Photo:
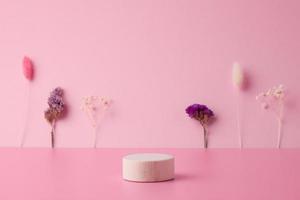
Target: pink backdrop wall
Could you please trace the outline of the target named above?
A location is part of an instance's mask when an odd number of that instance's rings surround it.
[[[111,97],[114,101],[113,108],[103,123],[100,133],[99,147],[202,147],[203,143],[200,125],[186,117],[184,110],[187,105],[196,102],[207,104],[216,112],[217,120],[210,128],[210,147],[239,147],[235,121],[235,107],[236,101],[231,81],[231,66],[234,61],[239,61],[246,69],[249,80],[249,89],[241,94],[241,123],[245,147],[276,147],[276,120],[272,114],[261,109],[255,98],[256,94],[282,82],[287,88],[286,108],[282,143],[282,147],[300,147],[299,121],[300,117],[299,109],[300,91],[298,84],[300,70],[300,22],[300,3],[296,0],[255,0],[251,1],[231,0],[227,1],[219,0],[204,1],[196,0],[166,1],[126,0],[50,0],[46,1],[34,0],[21,1],[13,0],[8,1],[0,0],[0,63],[1,89],[0,146],[18,146],[24,122],[27,83],[21,73],[21,62],[24,55],[30,56],[34,61],[36,68],[36,78],[32,85],[31,113],[28,119],[28,133],[25,146],[46,147],[50,145],[49,126],[42,116],[47,106],[46,101],[51,89],[57,86],[63,87],[66,92],[66,100],[69,105],[68,116],[57,124],[57,147],[93,147],[93,131],[86,117],[80,109],[81,96],[90,95],[100,95]]]

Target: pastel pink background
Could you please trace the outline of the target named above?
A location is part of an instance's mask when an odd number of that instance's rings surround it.
[[[300,117],[299,111],[300,90],[298,84],[300,69],[300,22],[300,2],[296,0],[255,0],[251,1],[237,0],[200,0],[159,1],[133,0],[50,0],[46,1],[34,0],[12,0],[8,1],[0,0],[0,88],[1,92],[0,139],[0,146],[19,146],[23,124],[26,101],[27,81],[22,77],[21,63],[24,55],[31,56],[36,66],[36,78],[32,84],[32,99],[25,146],[38,147],[50,147],[49,126],[42,116],[50,90],[57,86],[63,87],[66,92],[66,100],[69,106],[67,117],[57,124],[57,147],[93,147],[93,131],[85,115],[80,109],[81,96],[90,95],[100,95],[110,97],[114,100],[113,108],[101,126],[99,147],[202,147],[203,143],[200,125],[187,118],[184,110],[188,104],[197,102],[206,104],[214,110],[218,119],[210,128],[209,147],[239,147],[235,121],[235,110],[236,100],[231,81],[231,66],[234,61],[239,61],[245,69],[249,78],[249,88],[241,94],[241,123],[245,147],[275,147],[277,125],[273,113],[265,112],[255,100],[256,94],[282,82],[287,89],[286,109],[282,143],[282,147],[300,147],[299,121]]]

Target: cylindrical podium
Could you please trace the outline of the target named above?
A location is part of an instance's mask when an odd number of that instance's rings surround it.
[[[141,153],[139,154],[131,154],[123,157],[123,179],[130,181],[139,182],[157,182],[169,180],[174,179],[174,174],[175,169],[174,162],[174,156],[166,154],[150,153]]]

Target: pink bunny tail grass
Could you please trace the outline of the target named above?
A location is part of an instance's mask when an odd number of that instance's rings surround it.
[[[25,113],[24,128],[21,138],[21,147],[24,147],[28,126],[28,121],[30,110],[31,91],[31,89],[30,84],[29,86],[28,84],[27,100],[27,104],[25,109],[26,109]],[[32,81],[34,76],[34,71],[33,64],[30,58],[26,56],[23,59],[22,67],[23,69],[23,74],[27,80]]]
[[[30,80],[29,81],[33,80],[34,74],[33,64],[30,58],[26,56],[23,59],[23,73],[26,79]]]

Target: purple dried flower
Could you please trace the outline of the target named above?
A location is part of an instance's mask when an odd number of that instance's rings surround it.
[[[58,119],[59,118],[61,117],[64,111],[65,105],[63,99],[63,91],[61,88],[57,87],[50,93],[50,97],[48,98],[48,102],[49,108],[44,112],[44,116],[46,120],[50,123],[52,128],[51,133],[51,143],[53,149],[54,147],[54,140],[55,124]]]
[[[49,98],[48,99],[48,104],[50,108],[54,110],[58,113],[62,113],[64,110],[64,103],[62,95],[63,95],[63,91],[62,89],[58,87],[59,88],[55,88],[51,93]]]
[[[58,87],[56,88],[51,92],[51,96],[63,96],[63,92],[62,88]]]
[[[214,115],[213,111],[209,109],[206,105],[196,104],[192,104],[186,108],[186,112],[191,118],[195,119],[200,122],[203,128],[204,136],[204,147],[207,148],[208,146],[207,126],[207,124],[212,117],[214,117]]]
[[[50,108],[54,109],[58,112],[61,113],[59,112],[63,112],[64,108],[64,102],[62,97],[60,96],[50,96],[48,99],[48,104]]]
[[[206,105],[196,104],[192,104],[194,105],[191,105],[186,108],[186,112],[189,116],[190,117],[195,119],[201,122],[202,123],[206,123],[209,119],[210,118],[214,116],[214,115],[213,111],[209,109]]]

